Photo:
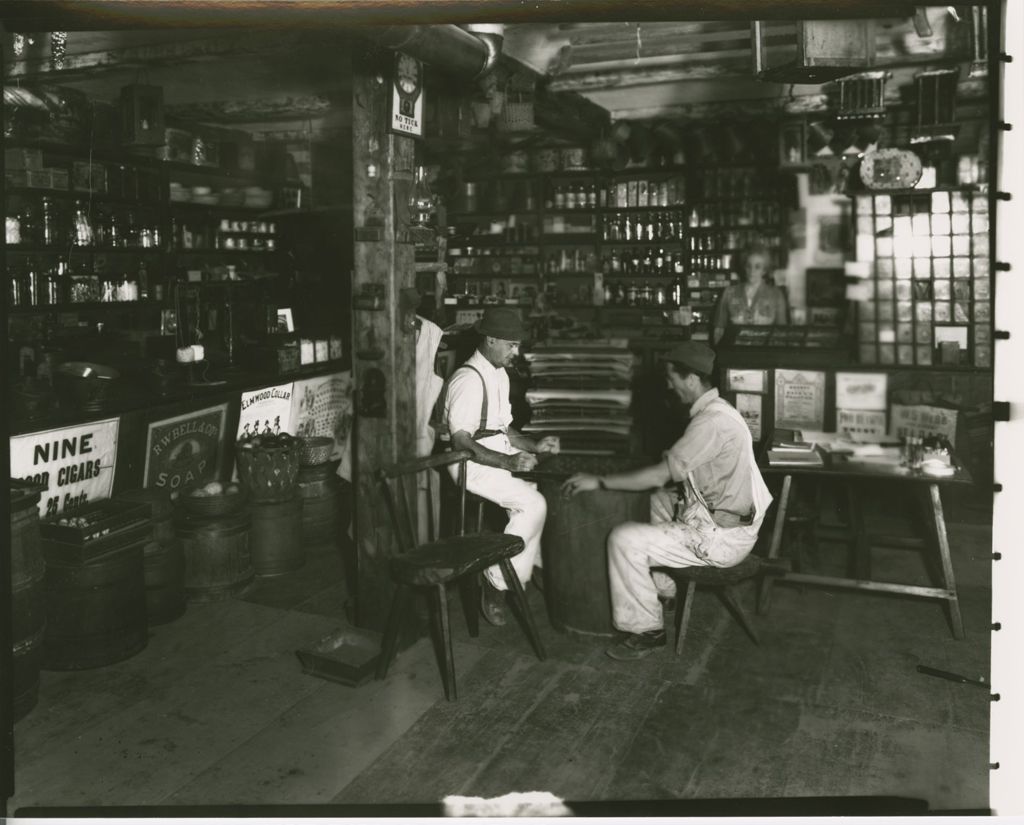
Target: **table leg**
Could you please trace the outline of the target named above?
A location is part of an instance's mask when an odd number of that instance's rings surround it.
[[[850,526],[853,532],[852,541],[852,558],[848,566],[849,574],[854,578],[865,581],[871,580],[871,548],[867,538],[864,522],[863,503],[861,499],[861,490],[858,483],[851,480],[846,484]]]
[[[784,476],[782,488],[780,495],[768,553],[768,559],[778,559],[791,490],[793,476],[788,474]],[[770,605],[774,576],[764,576],[761,582],[757,606],[757,613],[762,614],[766,613]]]
[[[943,584],[949,595],[945,598],[949,607],[951,624],[954,637],[959,640],[964,640],[965,636],[955,583],[954,575],[944,517],[939,485],[931,484],[929,489],[934,525],[942,568]]]

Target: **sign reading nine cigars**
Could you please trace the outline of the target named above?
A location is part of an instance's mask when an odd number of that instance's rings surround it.
[[[200,483],[216,479],[219,475],[224,446],[225,423],[227,403],[152,423],[148,427],[144,484],[146,488],[190,489]]]
[[[90,502],[110,497],[116,461],[119,420],[114,419],[71,427],[38,432],[10,438],[10,477],[30,480],[45,487],[40,499],[39,510],[41,517],[48,518],[80,507]]]

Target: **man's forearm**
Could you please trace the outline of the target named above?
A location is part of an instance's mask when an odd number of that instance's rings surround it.
[[[478,443],[469,435],[461,431],[453,436],[452,441],[454,449],[467,450],[473,454],[473,461],[483,465],[505,469],[510,469],[510,455],[492,450]]]
[[[507,434],[511,445],[517,449],[532,453],[537,453],[537,443],[532,439],[523,435],[513,428],[510,427]]]
[[[612,474],[600,477],[603,485],[607,489],[627,491],[641,491],[663,487],[670,479],[670,474],[667,464],[664,460],[658,464],[623,473]]]

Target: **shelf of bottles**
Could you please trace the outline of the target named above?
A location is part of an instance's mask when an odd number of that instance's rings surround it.
[[[687,211],[687,279],[688,301],[693,311],[693,325],[698,326],[710,322],[722,291],[738,279],[743,250],[754,244],[766,246],[773,254],[772,269],[782,265],[784,211],[781,205],[781,179],[777,170],[759,167],[727,167],[701,169],[693,179],[694,196]]]

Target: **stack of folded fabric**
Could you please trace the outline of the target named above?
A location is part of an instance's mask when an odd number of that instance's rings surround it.
[[[629,349],[627,339],[602,339],[604,340],[541,343],[525,356],[530,368],[531,382],[526,398],[531,410],[530,423],[523,427],[523,432],[541,435],[556,435],[560,437],[562,453],[615,455],[629,453],[633,419],[631,412],[633,374],[638,360]]]

